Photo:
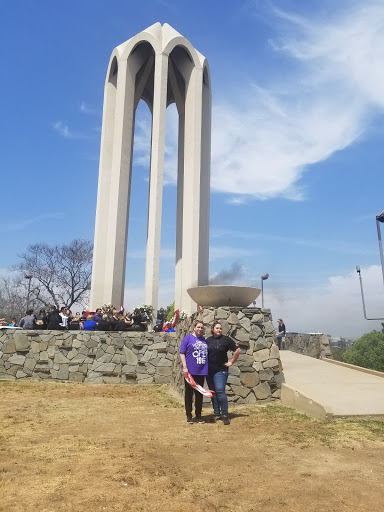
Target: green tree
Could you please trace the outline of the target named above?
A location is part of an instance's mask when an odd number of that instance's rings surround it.
[[[343,355],[344,362],[378,371],[384,372],[384,333],[373,331],[363,336],[355,343],[351,349],[346,351]]]

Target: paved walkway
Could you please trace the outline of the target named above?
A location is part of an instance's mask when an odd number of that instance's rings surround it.
[[[328,417],[363,416],[384,416],[384,377],[373,375],[320,360],[287,351],[281,351],[280,354],[286,383],[282,386],[282,404],[293,407],[300,411],[317,418],[323,419]]]

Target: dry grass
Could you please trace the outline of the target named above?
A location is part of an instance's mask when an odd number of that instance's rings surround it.
[[[163,511],[260,511],[360,511],[381,512],[384,480],[384,422],[371,420],[342,420],[319,422],[280,406],[235,409],[230,427],[222,424],[187,425],[182,404],[165,387],[96,385],[23,382],[16,383],[2,382],[0,386],[1,399],[0,422],[0,512],[27,511]]]

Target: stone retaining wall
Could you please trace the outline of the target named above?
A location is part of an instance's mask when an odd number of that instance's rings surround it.
[[[278,347],[274,343],[275,330],[272,324],[270,311],[257,308],[204,308],[179,324],[176,333],[106,332],[19,330],[0,330],[0,380],[32,379],[37,380],[54,380],[99,383],[137,383],[141,384],[162,383],[170,383],[183,395],[184,381],[182,374],[179,353],[180,341],[191,329],[192,322],[197,318],[202,320],[206,327],[206,336],[210,336],[210,326],[214,320],[221,320],[223,331],[237,341],[241,348],[241,354],[236,364],[229,369],[228,396],[230,402],[238,404],[272,401],[280,398],[280,388],[284,378],[280,368],[280,359]]]
[[[319,359],[322,357],[331,359],[333,358],[329,343],[328,335],[319,333],[315,334],[287,333],[286,335],[285,348],[291,351]]]
[[[279,349],[274,342],[275,330],[272,324],[271,313],[269,309],[221,307],[223,308],[204,308],[179,324],[177,328],[177,351],[179,350],[180,342],[185,335],[191,331],[194,320],[201,320],[205,326],[205,338],[211,335],[211,324],[215,321],[220,321],[223,328],[223,334],[230,336],[240,345],[241,353],[236,364],[229,368],[229,376],[227,386],[227,393],[229,402],[237,404],[266,402],[275,400],[280,398],[282,384],[284,377],[281,371]],[[180,365],[177,361],[174,361],[172,382],[179,394],[183,394],[184,386],[184,381]]]
[[[86,333],[82,331],[72,331],[0,330],[0,380],[28,379],[43,380],[55,380],[100,383],[169,383],[171,379],[173,360],[176,354],[176,337],[175,333],[119,332],[98,332]]]

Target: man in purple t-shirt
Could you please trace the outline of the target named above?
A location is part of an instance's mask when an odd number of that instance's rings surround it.
[[[185,336],[181,343],[180,350],[180,356],[184,374],[189,372],[197,384],[203,386],[205,377],[208,373],[208,350],[207,345],[203,336],[204,330],[204,324],[199,321],[195,321],[193,328],[193,333]],[[185,407],[187,418],[187,423],[192,424],[192,404],[193,394],[195,394],[195,414],[197,423],[205,423],[201,416],[203,400],[203,395],[193,388],[185,381]]]

